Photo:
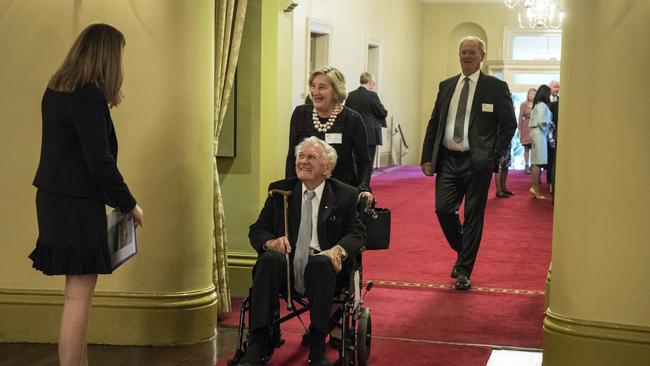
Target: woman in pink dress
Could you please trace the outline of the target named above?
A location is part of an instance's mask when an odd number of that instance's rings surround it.
[[[537,90],[534,88],[529,88],[527,95],[527,100],[520,105],[518,126],[520,142],[524,148],[524,152],[525,172],[529,174],[531,173],[531,168],[529,162],[529,158],[532,142],[530,136],[531,128],[530,130],[529,123],[531,114],[533,107],[533,100]]]

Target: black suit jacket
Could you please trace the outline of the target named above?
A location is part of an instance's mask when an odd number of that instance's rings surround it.
[[[367,131],[368,145],[382,145],[381,127],[387,127],[386,122],[387,112],[376,93],[361,86],[357,89],[349,93],[346,102],[346,106],[361,114]]]
[[[513,104],[507,83],[499,79],[480,72],[472,104],[469,121],[468,134],[470,153],[474,169],[478,171],[487,171],[492,170],[497,166],[499,157],[505,156],[512,137],[517,126]],[[437,172],[439,152],[444,135],[450,102],[460,74],[441,82],[432,114],[427,127],[422,149],[421,164],[432,161],[434,172]],[[492,105],[493,111],[489,112],[482,109],[484,105]]]
[[[331,146],[337,151],[338,157],[337,163],[332,173],[332,177],[356,187],[360,191],[371,191],[369,184],[371,176],[371,165],[365,128],[361,116],[350,108],[344,107],[338,116],[333,127],[327,133],[340,133],[342,137],[342,143],[332,143]],[[302,105],[295,108],[291,118],[289,136],[289,147],[286,158],[285,177],[295,177],[295,147],[304,139],[311,136],[315,136],[325,141],[326,133],[317,131],[313,124],[312,117],[313,105]]]
[[[559,96],[555,101],[550,103],[550,108],[552,115],[552,120],[555,125],[555,129],[553,131],[553,136],[556,141],[557,141],[557,137],[559,110]]]
[[[44,191],[74,197],[92,199],[118,208],[123,212],[127,212],[137,205],[116,165],[118,146],[115,132],[106,99],[101,90],[93,85],[87,84],[70,93],[54,91],[48,88],[42,99],[42,141],[40,162],[32,185]]]
[[[356,189],[333,178],[325,180],[325,185],[318,210],[318,220],[317,229],[319,244],[322,250],[326,250],[338,244],[344,248],[348,255],[348,262],[355,257],[365,241],[366,235],[364,226],[360,221],[356,209],[358,194]],[[275,194],[267,198],[256,222],[250,226],[249,237],[252,247],[259,253],[264,252],[263,245],[269,240],[275,239],[284,235],[284,206],[282,194]],[[270,183],[269,190],[278,189],[293,192],[289,198],[288,213],[289,220],[287,237],[293,249],[295,248],[300,223],[302,203],[302,183],[298,178],[294,177]],[[290,253],[292,258],[295,250]]]

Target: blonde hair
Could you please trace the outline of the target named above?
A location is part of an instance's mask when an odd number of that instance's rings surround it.
[[[84,84],[91,83],[98,87],[104,94],[108,103],[112,107],[118,105],[122,99],[121,88],[123,79],[122,52],[126,42],[122,33],[108,24],[97,23],[90,25],[83,30],[70,49],[62,65],[52,76],[48,84],[49,88],[56,91],[73,92]]]
[[[343,103],[347,96],[345,84],[345,77],[337,68],[329,66],[325,66],[312,72],[308,80],[310,87],[315,77],[319,75],[325,75],[329,80],[332,85],[332,87],[337,104]]]

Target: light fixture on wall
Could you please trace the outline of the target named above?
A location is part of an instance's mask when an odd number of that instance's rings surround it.
[[[520,2],[523,6],[518,15],[518,21],[521,28],[547,28],[555,29],[560,28],[564,15],[563,10],[556,5],[555,0],[504,0],[505,5],[510,9],[514,9]]]

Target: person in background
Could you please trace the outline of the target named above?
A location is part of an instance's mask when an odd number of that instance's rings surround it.
[[[556,156],[557,142],[557,135],[559,115],[559,95],[560,85],[558,81],[554,80],[549,83],[550,91],[550,108],[552,115],[552,123],[548,141],[548,155],[547,176],[547,180],[552,195],[554,195],[555,181]]]
[[[520,105],[518,126],[520,142],[524,148],[525,173],[529,174],[531,173],[530,160],[530,152],[532,144],[530,137],[530,130],[529,123],[531,114],[533,107],[533,102],[537,88],[529,88],[527,95],[527,99]]]
[[[369,157],[366,131],[362,118],[359,114],[343,104],[347,95],[345,88],[345,77],[337,68],[326,66],[313,72],[309,78],[310,94],[313,105],[306,104],[296,107],[291,117],[285,175],[287,178],[296,176],[294,150],[301,141],[310,136],[315,136],[325,141],[337,150],[339,161],[332,173],[332,177],[357,188],[360,193],[360,198],[366,198],[371,203],[374,199],[370,189],[371,162]]]
[[[484,215],[491,178],[500,158],[505,156],[517,125],[514,109],[508,85],[498,78],[484,74],[479,70],[486,54],[484,40],[469,36],[462,39],[459,45],[459,61],[462,73],[441,82],[431,117],[428,123],[422,148],[421,167],[424,174],[432,177],[435,173],[435,208],[439,223],[447,240],[457,256],[451,272],[451,277],[456,279],[455,289],[468,290],[471,286],[470,277],[477,257],[483,230]],[[464,199],[464,222],[460,222],[458,211]]]
[[[511,145],[508,145],[506,155],[499,158],[498,170],[495,174],[496,198],[508,198],[516,194],[507,188],[507,178],[511,161]]]
[[[64,300],[58,347],[60,366],[73,366],[88,365],[86,338],[92,298],[99,274],[110,274],[112,270],[107,238],[106,205],[119,209],[128,218],[132,217],[137,228],[143,224],[143,212],[130,192],[116,164],[118,145],[109,107],[118,106],[122,99],[121,88],[123,76],[122,57],[125,39],[121,32],[108,24],[93,24],[83,30],[69,51],[62,65],[51,78],[42,98],[42,141],[39,165],[33,183],[36,188],[36,206],[38,226],[38,237],[35,248],[29,256],[33,263],[33,267],[47,275],[65,275]]]
[[[371,165],[375,160],[377,145],[382,145],[382,127],[387,127],[386,120],[387,112],[374,89],[375,85],[374,79],[372,74],[368,72],[363,72],[360,76],[360,87],[354,91],[350,92],[346,101],[346,106],[358,112],[362,117],[365,124],[368,143],[368,147]]]
[[[545,199],[540,190],[540,176],[541,166],[547,164],[548,160],[547,144],[549,132],[551,124],[552,113],[549,107],[550,103],[550,88],[545,85],[541,85],[538,89],[534,98],[534,107],[531,114],[529,125],[531,129],[532,152],[531,156],[532,172],[532,184],[529,190],[533,198],[540,199]]]

